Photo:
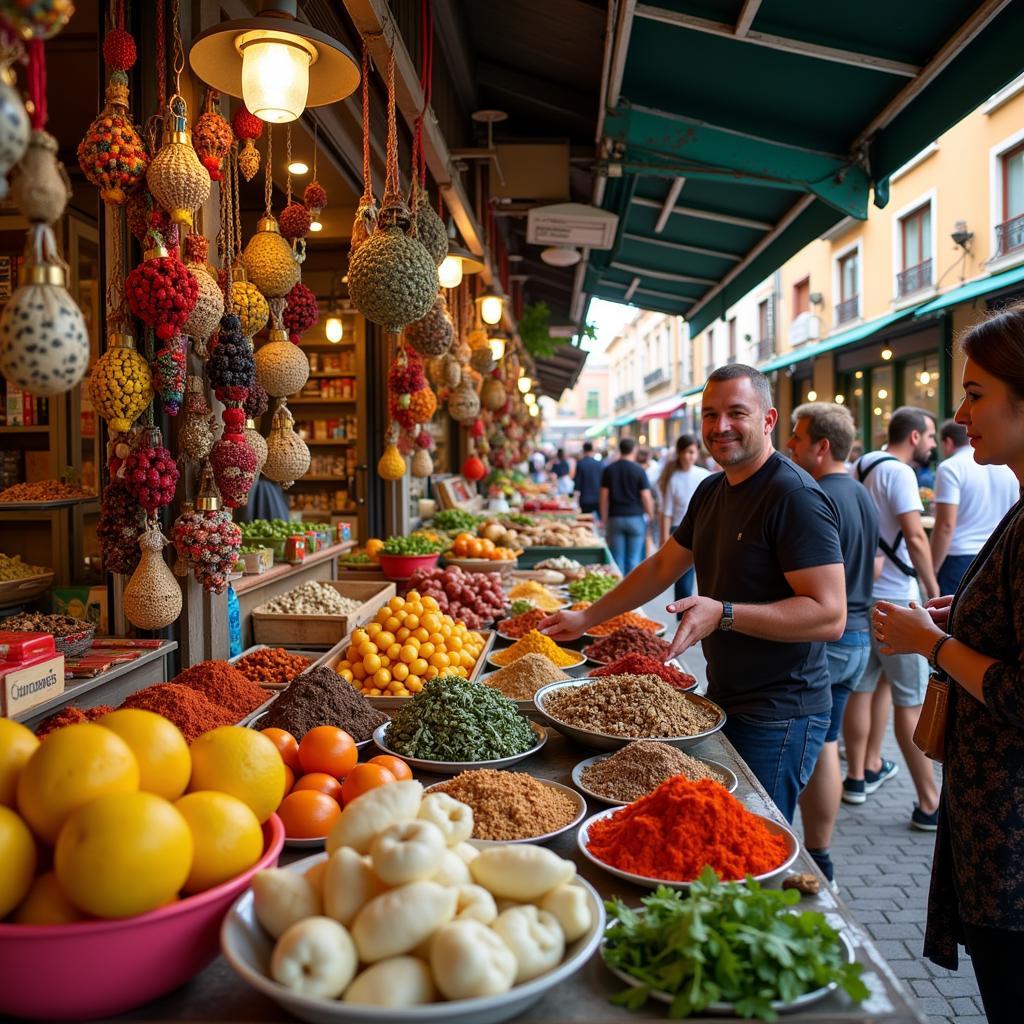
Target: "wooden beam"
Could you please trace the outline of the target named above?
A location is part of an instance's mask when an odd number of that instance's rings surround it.
[[[634,277],[627,289],[623,297],[623,301],[627,303],[631,300],[634,294],[642,282],[640,277]]]
[[[653,268],[646,268],[614,261],[609,264],[610,268],[645,277],[679,283],[715,285],[716,281],[714,279],[678,274]]]
[[[541,111],[546,111],[558,117],[591,125],[591,116],[585,110],[592,100],[589,95],[565,87],[533,75],[528,75],[491,62],[482,61],[477,65],[476,78],[478,84],[518,100]]]
[[[750,30],[753,22],[762,4],[762,0],[745,0],[743,7],[737,20],[734,32],[735,36],[740,37],[746,36]]]
[[[622,237],[627,240],[646,245],[652,245],[676,251],[705,255],[734,262],[738,262],[742,257],[736,254],[725,251],[649,237],[633,233],[625,232]]]
[[[688,206],[675,205],[670,212],[676,215],[682,215],[764,231],[770,231],[774,226],[770,223]],[[639,206],[661,210],[662,206],[661,202],[643,197],[633,197],[632,203]]]
[[[648,4],[637,3],[635,11],[636,16],[680,28],[730,39],[739,42],[748,43],[809,58],[848,65],[909,78],[914,78],[921,70],[919,66],[905,62],[891,60],[867,54],[811,43],[767,33],[748,31],[742,35],[736,35],[733,25],[665,9]]]
[[[686,181],[685,177],[679,176],[674,179],[668,191],[654,228],[655,233],[660,234],[668,222],[681,190]]]

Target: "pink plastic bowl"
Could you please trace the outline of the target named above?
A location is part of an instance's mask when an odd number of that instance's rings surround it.
[[[419,569],[429,569],[435,567],[440,557],[438,553],[423,555],[412,555],[408,556],[379,553],[378,558],[385,576],[389,579],[395,581],[406,581]]]
[[[218,953],[220,923],[233,902],[246,888],[255,872],[276,866],[284,841],[284,826],[275,813],[264,825],[265,852],[256,865],[226,883],[162,908],[131,918],[49,926],[0,925],[0,960],[4,980],[0,988],[0,1013],[37,1019],[83,1019],[105,1017],[125,1012],[175,989],[206,967]]]

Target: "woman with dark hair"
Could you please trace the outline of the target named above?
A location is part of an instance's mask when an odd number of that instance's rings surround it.
[[[674,456],[666,459],[658,481],[662,511],[662,539],[669,538],[685,516],[691,498],[698,485],[710,475],[709,471],[695,464],[701,450],[697,438],[689,434],[683,434],[677,439]],[[691,567],[674,585],[674,595],[676,600],[691,596],[694,591],[694,571]]]
[[[950,681],[945,744],[945,765],[924,947],[925,956],[944,967],[957,968],[959,943],[965,946],[971,957],[989,1022],[1020,1020],[1021,965],[1024,961],[1024,504],[1019,500],[1004,517],[965,574],[954,596],[944,596],[910,608],[879,602],[872,625],[885,653],[915,653],[928,657],[933,671]],[[960,343],[967,360],[963,374],[964,397],[955,420],[965,426],[978,464],[1008,465],[1024,484],[1024,305],[999,312],[967,331]]]

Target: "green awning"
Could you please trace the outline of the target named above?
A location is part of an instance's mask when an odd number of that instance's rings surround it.
[[[635,420],[636,416],[635,412],[631,411],[614,418],[611,422],[611,427],[616,428],[623,426]]]
[[[935,312],[981,297],[986,296],[1024,281],[1024,264],[1011,269],[966,283],[947,292],[917,309],[915,314],[919,316]]]
[[[865,219],[872,190],[878,206],[888,201],[888,176],[1024,69],[1019,40],[1024,37],[1024,4],[1001,0],[862,0],[856,4],[798,0],[658,0],[636,4],[631,18],[619,19],[604,128],[606,184],[599,186],[600,204],[620,217],[612,249],[591,251],[581,288],[589,295],[687,317],[693,337],[798,251],[847,216]]]
[[[601,436],[610,430],[612,426],[612,421],[608,420],[589,428],[583,435],[586,438],[595,438]]]

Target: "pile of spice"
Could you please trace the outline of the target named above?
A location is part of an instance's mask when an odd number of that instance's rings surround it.
[[[557,666],[562,667],[575,666],[581,662],[581,656],[576,652],[561,648],[549,637],[533,628],[509,648],[492,654],[491,661],[501,667],[508,666],[518,659],[528,654],[542,654]]]
[[[315,581],[310,581],[291,591],[272,600],[258,609],[262,613],[294,615],[351,615],[362,605],[360,601],[342,596],[336,588],[326,583]]]
[[[584,730],[637,739],[688,736],[704,732],[715,724],[717,716],[655,675],[619,675],[606,677],[577,686],[567,686],[547,695],[544,701],[543,713],[561,722]]]
[[[583,652],[590,660],[606,664],[619,660],[629,654],[643,654],[664,662],[672,645],[648,631],[634,626],[620,629],[609,636],[595,641],[583,648]]]
[[[204,733],[218,727],[237,723],[240,716],[212,700],[203,693],[184,684],[171,682],[150,686],[131,695],[122,703],[121,707],[149,710],[167,718],[177,726],[189,744]]]
[[[586,767],[580,775],[586,788],[610,800],[628,803],[647,795],[673,775],[682,775],[695,782],[706,778],[724,784],[724,778],[708,765],[663,742],[637,740],[620,749],[610,756]]]
[[[526,752],[538,744],[537,736],[526,718],[519,714],[516,705],[495,690],[456,676],[447,675],[436,677],[397,711],[385,736],[386,746],[398,755],[436,761],[467,762],[494,760]]]
[[[42,739],[51,732],[69,725],[95,721],[104,715],[114,710],[113,706],[101,705],[83,710],[73,705],[68,705],[43,720],[35,730],[37,738]]]
[[[0,629],[18,632],[39,632],[48,633],[56,637],[64,637],[80,633],[94,628],[94,624],[71,616],[59,614],[30,613],[26,612],[6,618],[0,622]]]
[[[590,826],[586,842],[589,853],[615,868],[647,877],[676,881],[693,881],[707,865],[724,880],[741,880],[748,874],[759,875],[775,870],[786,860],[787,848],[784,836],[770,832],[760,818],[750,812],[724,788],[711,780],[692,782],[680,775],[673,775],[650,794]]]
[[[634,627],[654,633],[659,632],[663,627],[661,623],[650,619],[635,612],[626,612],[605,621],[591,628],[588,632],[593,635],[603,637],[609,636],[621,628]]]
[[[525,773],[481,769],[461,773],[450,780],[431,787],[431,792],[443,791],[472,808],[474,825],[471,839],[505,841],[528,839],[548,834],[569,825],[578,814],[578,805],[568,794],[545,784]]]
[[[311,659],[302,655],[296,654],[279,647],[273,648],[259,648],[235,662],[234,667],[251,681],[261,685],[276,685],[287,684],[311,664]]]
[[[696,686],[697,682],[696,678],[668,663],[664,663],[659,659],[639,654],[629,654],[624,657],[594,670],[590,674],[594,677],[622,674],[656,675],[677,689],[688,690]]]
[[[563,681],[570,678],[555,665],[549,658],[541,654],[527,654],[482,680],[484,684],[499,691],[505,696],[514,700],[530,700],[541,687],[555,681]]]
[[[326,666],[318,666],[299,676],[276,698],[258,724],[259,729],[271,727],[283,729],[299,740],[311,729],[323,725],[333,726],[345,730],[358,742],[369,739],[376,728],[388,720],[388,716],[376,709],[342,677]]]
[[[173,678],[170,682],[183,685],[200,692],[213,702],[233,713],[235,722],[253,711],[268,699],[268,694],[233,666],[225,661],[207,660],[186,669]]]
[[[536,608],[550,613],[561,609],[565,602],[543,585],[535,581],[531,580],[517,583],[509,592],[509,597],[514,600],[521,599],[530,601]]]
[[[527,633],[538,628],[541,621],[548,617],[550,613],[538,608],[533,608],[527,611],[499,621],[496,628],[504,636],[514,639],[521,638]]]

